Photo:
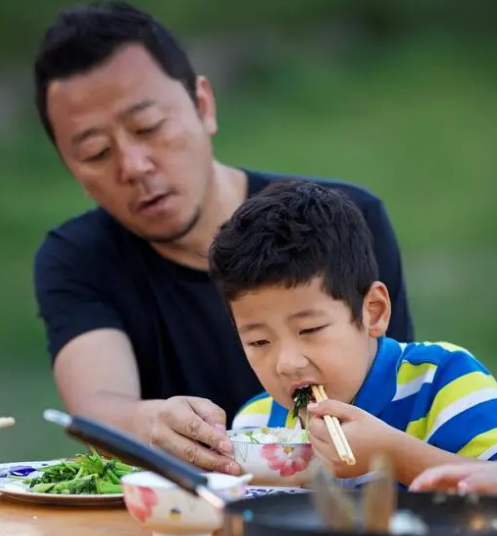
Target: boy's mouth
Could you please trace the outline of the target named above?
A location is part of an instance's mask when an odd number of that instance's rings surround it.
[[[313,398],[311,388],[314,385],[318,385],[318,382],[311,380],[304,381],[298,382],[291,385],[289,390],[289,394],[292,399],[296,399],[295,398],[299,392],[305,391],[309,391],[309,396]]]

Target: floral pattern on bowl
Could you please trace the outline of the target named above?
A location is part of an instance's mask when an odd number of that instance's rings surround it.
[[[171,536],[176,535],[203,536],[212,533],[222,528],[223,522],[222,512],[212,506],[204,500],[194,496],[181,489],[173,483],[150,472],[143,472],[123,476],[122,481],[125,505],[131,516],[146,529],[151,531],[155,535]],[[246,479],[223,474],[211,473],[206,475],[209,480],[209,485],[221,496],[227,500],[234,500],[245,496],[246,490]]]
[[[240,466],[243,472],[254,474],[251,484],[261,486],[298,487],[305,486],[310,480],[318,462],[314,455],[311,444],[305,441],[307,435],[304,430],[299,430],[280,428],[260,428],[249,430],[230,430],[228,434],[234,446],[233,457]]]
[[[262,457],[268,462],[268,466],[271,470],[278,471],[281,477],[288,478],[306,470],[314,457],[311,444],[295,445],[264,444],[261,449]]]
[[[139,522],[144,522],[152,516],[153,511],[153,507],[159,503],[159,499],[157,494],[153,489],[146,487],[134,487],[125,485],[125,498],[126,506],[131,515]]]

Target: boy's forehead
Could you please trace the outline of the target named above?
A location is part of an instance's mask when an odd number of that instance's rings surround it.
[[[246,331],[263,327],[273,321],[294,321],[299,319],[323,317],[337,310],[342,304],[323,292],[321,284],[318,280],[309,284],[290,288],[281,286],[268,286],[247,292],[231,302],[231,308],[239,330]]]

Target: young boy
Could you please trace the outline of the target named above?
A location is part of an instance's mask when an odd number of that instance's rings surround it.
[[[235,419],[232,427],[273,426],[300,426],[291,416],[296,388],[314,384],[323,385],[330,400],[309,406],[309,434],[316,455],[341,478],[360,484],[360,476],[367,474],[371,456],[378,452],[387,455],[393,463],[397,480],[406,487],[422,472],[431,467],[468,461],[468,457],[488,460],[497,459],[497,383],[486,368],[464,349],[445,343],[401,343],[385,337],[391,309],[388,291],[380,280],[369,230],[361,213],[352,202],[335,190],[315,184],[288,180],[275,183],[246,201],[220,229],[210,249],[211,275],[230,308],[248,359],[267,392],[248,402]],[[347,465],[338,458],[323,419],[323,415],[335,415],[339,420],[357,461],[355,465]]]

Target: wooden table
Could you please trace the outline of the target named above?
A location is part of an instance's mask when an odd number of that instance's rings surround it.
[[[124,506],[120,507],[100,507],[96,508],[80,507],[56,507],[48,505],[38,505],[9,500],[0,494],[0,536],[151,536],[150,531],[143,530],[139,525],[127,512]]]

